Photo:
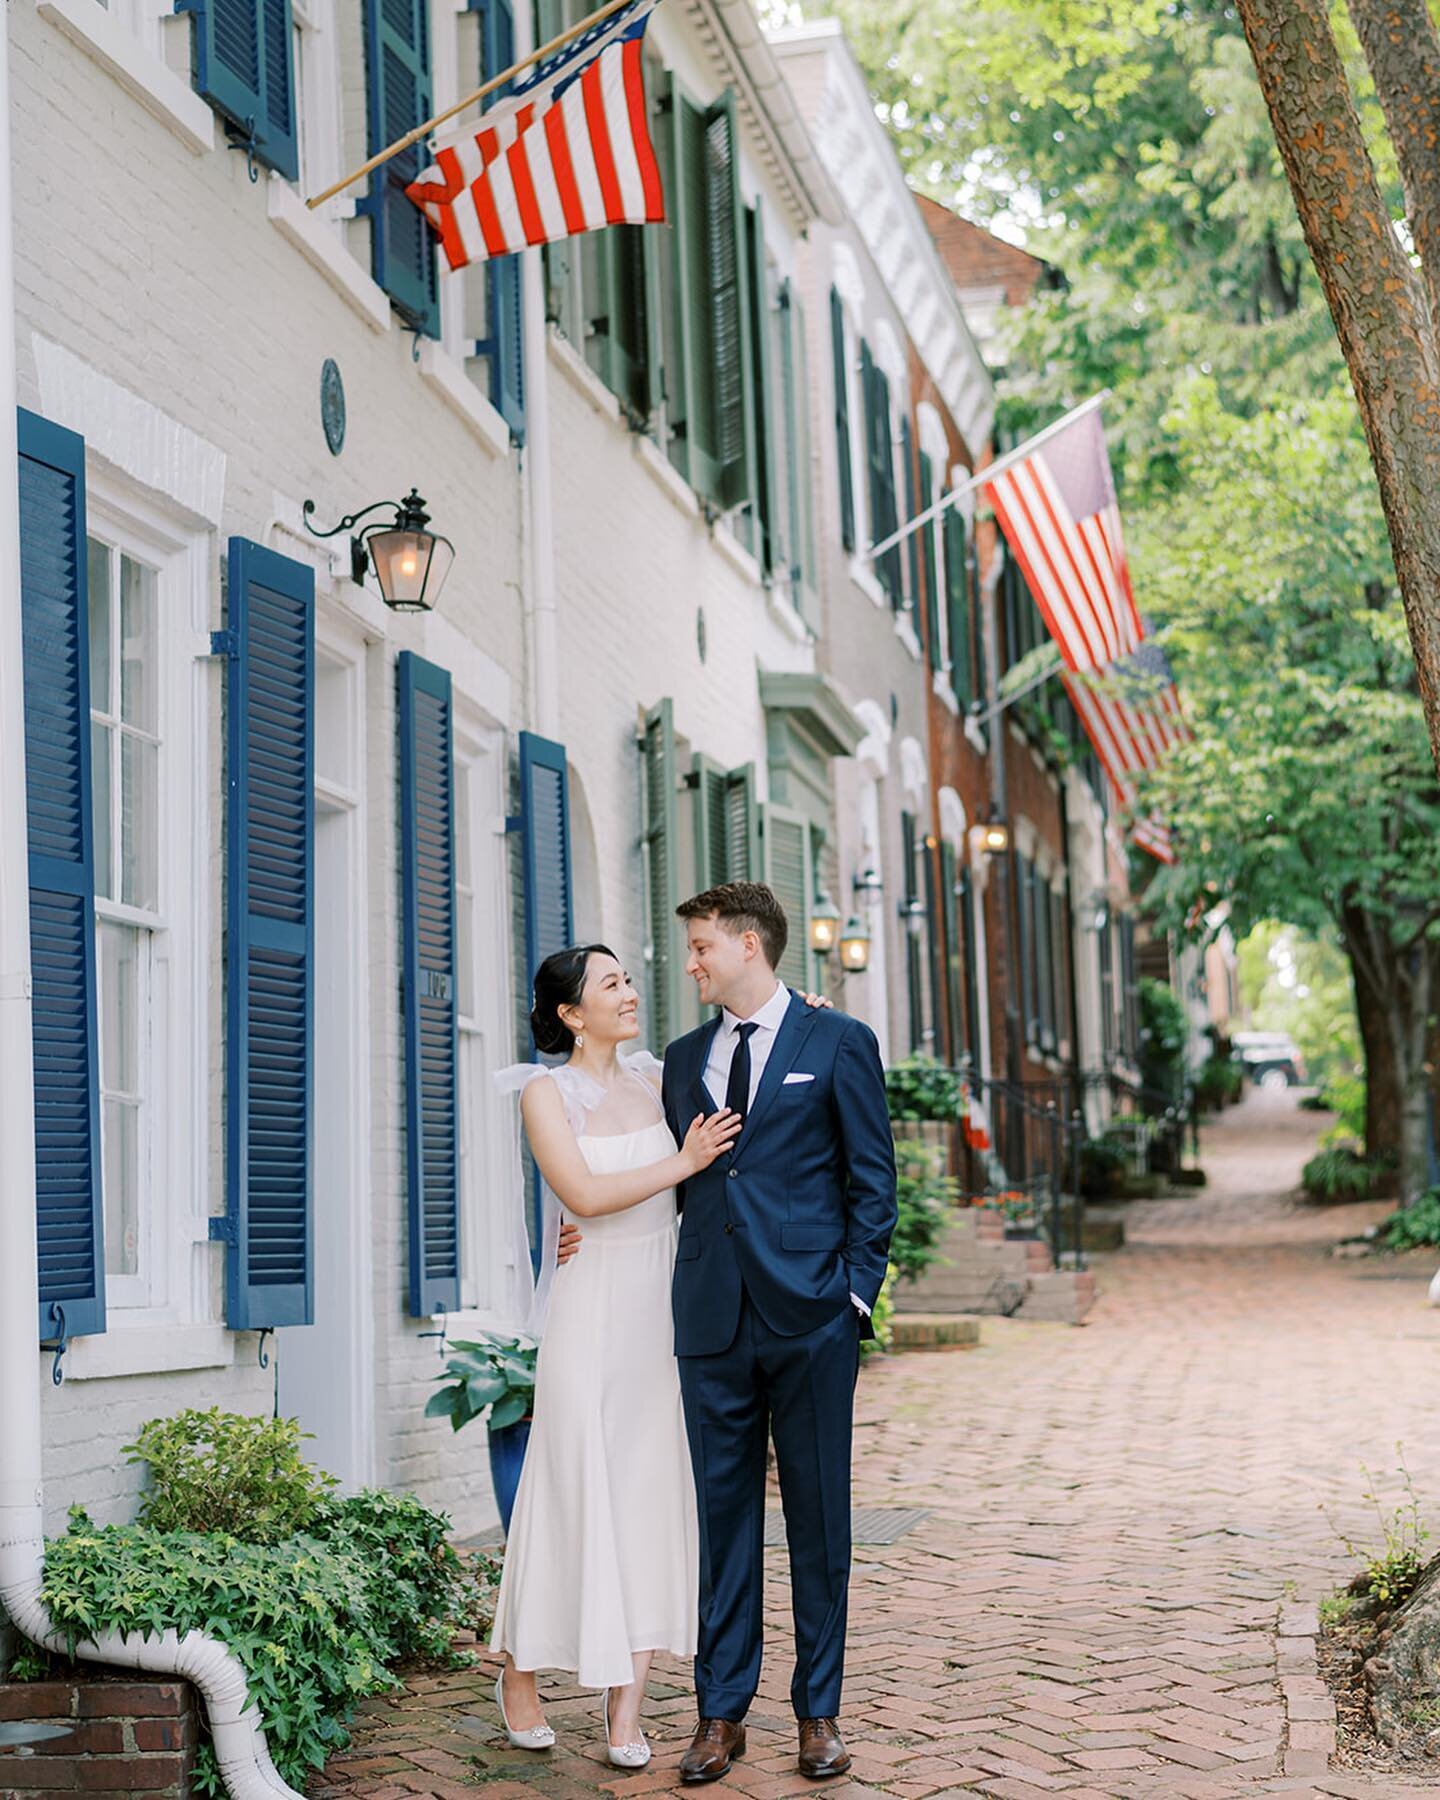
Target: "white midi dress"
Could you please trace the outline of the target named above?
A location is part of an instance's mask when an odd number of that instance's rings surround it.
[[[697,1633],[698,1535],[694,1488],[673,1345],[671,1283],[678,1230],[674,1190],[669,1188],[623,1212],[576,1221],[584,1232],[580,1253],[554,1274],[537,1366],[534,1420],[510,1526],[491,1648],[510,1652],[517,1668],[571,1670],[584,1687],[621,1686],[633,1680],[631,1653],[653,1649],[693,1656]],[[675,1142],[663,1119],[640,1130],[607,1136],[576,1135],[587,1166],[597,1174],[642,1167],[674,1154]]]

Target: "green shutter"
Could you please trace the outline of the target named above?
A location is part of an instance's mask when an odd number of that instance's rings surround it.
[[[753,763],[728,771],[698,753],[694,758],[690,780],[696,794],[695,817],[695,861],[697,889],[702,890],[731,881],[755,879],[760,860],[758,845],[759,825],[755,796]]]
[[[678,861],[677,790],[672,701],[666,699],[646,714],[642,740],[645,876],[649,916],[650,1040],[658,1052],[674,1034],[680,1003],[680,960],[678,956],[675,912],[679,901],[677,865]]]
[[[851,451],[849,411],[848,365],[843,304],[837,290],[832,286],[830,293],[832,360],[833,408],[836,439],[841,539],[845,551],[855,550],[854,484]]]
[[[958,891],[957,862],[954,845],[943,839],[940,848],[940,877],[945,939],[945,1014],[948,1025],[948,1060],[953,1065],[958,1064],[967,1049],[974,1061],[975,1045],[968,1043],[964,1023],[965,968],[966,946],[962,937],[960,895]]]
[[[969,589],[968,546],[964,518],[953,503],[944,514],[947,620],[952,689],[962,710],[967,710],[975,698]]]
[[[900,421],[900,446],[905,505],[904,522],[908,524],[914,519],[918,510],[916,496],[913,438],[908,414],[902,413]],[[920,532],[912,531],[905,541],[906,558],[908,566],[910,604],[914,618],[918,620],[920,600]]]
[[[777,973],[787,985],[804,990],[810,987],[809,923],[811,900],[812,851],[809,822],[802,814],[774,804],[761,807],[761,831],[764,855],[764,879],[781,903],[789,922],[789,939]]]
[[[896,505],[887,377],[874,363],[867,344],[862,341],[861,356],[870,515],[870,542],[880,543],[897,529]],[[882,554],[874,565],[876,577],[897,611],[903,601],[900,549],[898,543]]]
[[[818,635],[821,623],[818,588],[813,503],[813,479],[810,435],[808,354],[804,310],[799,298],[790,292],[787,313],[793,395],[790,442],[795,473],[795,511],[792,523],[794,547],[795,587],[794,602],[805,623]]]
[[[681,356],[685,394],[682,420],[674,422],[684,441],[683,454],[671,453],[699,495],[727,511],[753,498],[755,485],[755,403],[748,285],[750,260],[740,192],[734,94],[729,91],[708,109],[702,109],[672,84],[676,198],[679,212],[676,255],[683,342]]]
[[[744,208],[749,278],[745,300],[750,319],[753,400],[756,421],[754,503],[745,516],[751,547],[766,576],[784,572],[785,562],[778,534],[784,526],[779,513],[776,448],[779,430],[771,348],[769,289],[761,213],[759,205]]]
[[[932,671],[940,671],[944,665],[943,648],[940,624],[941,616],[938,588],[938,571],[936,538],[937,524],[933,518],[916,535],[922,539],[921,548],[925,588],[925,615],[928,662]],[[929,456],[922,451],[919,457],[920,483],[920,509],[925,511],[933,502],[933,469]]]
[[[923,1047],[923,980],[919,939],[910,927],[910,921],[907,916],[903,922],[903,936],[906,958],[907,994],[909,1022],[909,1048],[913,1052]],[[919,898],[917,879],[917,833],[915,815],[903,810],[900,819],[905,903],[907,907]]]

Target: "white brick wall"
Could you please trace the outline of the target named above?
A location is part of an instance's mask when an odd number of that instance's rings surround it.
[[[321,572],[321,605],[362,621],[370,1041],[362,1059],[369,1096],[370,1241],[376,1480],[417,1490],[470,1533],[494,1518],[482,1429],[455,1434],[421,1415],[440,1363],[428,1323],[405,1317],[404,1115],[399,1012],[395,653],[461,642],[496,694],[489,723],[512,732],[525,724],[523,457],[493,457],[422,378],[399,322],[378,333],[270,222],[266,176],[251,184],[243,156],[224,147],[195,154],[27,0],[12,9],[18,337],[22,404],[42,405],[35,337],[54,343],[224,454],[224,497],[218,525],[184,510],[160,484],[145,500],[208,537],[211,628],[221,625],[219,561],[233,532],[302,556],[300,501],[314,497],[320,523],[417,484],[457,557],[442,603],[446,630],[393,616]],[[677,730],[690,747],[732,764],[766,763],[756,670],[811,667],[813,651],[785,625],[740,552],[726,552],[650,447],[642,448],[563,347],[550,362],[561,730],[595,835],[594,911],[576,929],[609,936],[642,980],[643,904],[635,853],[639,787],[634,737],[638,708],[672,696]],[[268,1412],[274,1374],[258,1368],[255,1334],[226,1335],[207,1366],[101,1375],[126,1325],[112,1316],[112,1332],[72,1351],[73,1379],[44,1389],[48,1526],[56,1530],[73,1500],[104,1521],[131,1516],[140,1476],[121,1454],[145,1420],[190,1405]],[[207,856],[209,1078],[198,1114],[207,1192],[185,1202],[208,1214],[224,1209],[222,673],[218,664],[207,684],[203,726],[214,793]],[[348,150],[360,150],[358,7],[346,0],[338,10]],[[333,356],[345,377],[349,432],[341,457],[328,454],[319,419],[319,370]],[[223,1317],[223,1250],[197,1245],[201,1316]],[[773,205],[766,223],[788,267],[796,254]],[[706,55],[686,51],[687,79],[700,86]],[[347,241],[364,251],[366,226],[351,222]],[[696,638],[702,608],[709,646],[702,664]],[[488,903],[509,910],[501,876]]]

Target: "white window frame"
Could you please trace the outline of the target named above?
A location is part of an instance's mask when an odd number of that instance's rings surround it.
[[[125,551],[156,570],[155,635],[158,657],[156,719],[159,740],[156,909],[153,914],[98,898],[96,916],[150,927],[149,1054],[143,1090],[151,1097],[143,1125],[139,1274],[107,1279],[107,1326],[155,1326],[202,1322],[209,1316],[207,1159],[204,1125],[205,1084],[210,1066],[206,973],[201,947],[207,943],[211,830],[208,658],[209,534],[191,532],[164,511],[137,501],[92,467],[87,470],[87,535]]]
[[[505,1314],[504,1301],[510,1274],[504,1259],[512,1253],[507,1210],[521,1201],[509,1188],[512,1166],[509,1144],[517,1128],[514,1098],[497,1094],[492,1076],[514,1059],[510,982],[510,876],[506,824],[508,766],[506,736],[498,723],[455,688],[453,726],[456,772],[457,908],[468,894],[470,969],[457,986],[462,996],[468,986],[473,1010],[457,1013],[459,1110],[460,1222],[462,1252],[460,1313],[449,1315],[445,1327],[455,1336],[473,1330],[514,1331],[521,1322]],[[467,810],[463,826],[470,867],[461,869],[461,804]],[[457,941],[466,937],[457,918]]]

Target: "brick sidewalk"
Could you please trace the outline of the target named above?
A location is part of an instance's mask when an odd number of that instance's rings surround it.
[[[1207,1190],[1127,1209],[1130,1248],[1101,1267],[1102,1300],[1084,1329],[987,1319],[979,1351],[888,1359],[862,1373],[858,1411],[856,1504],[930,1508],[929,1518],[893,1546],[856,1548],[845,1719],[854,1777],[826,1786],[831,1799],[946,1797],[1209,1800],[1273,1792],[1393,1800],[1440,1785],[1326,1770],[1332,1716],[1309,1655],[1314,1603],[1343,1579],[1348,1559],[1325,1515],[1368,1542],[1363,1461],[1393,1501],[1399,1440],[1422,1497],[1440,1489],[1440,1314],[1424,1306],[1428,1262],[1336,1262],[1327,1246],[1384,1213],[1384,1207],[1298,1208],[1287,1198],[1317,1124],[1284,1096],[1255,1096],[1206,1134]],[[496,1734],[490,1672],[432,1679],[365,1709],[352,1751],[332,1761],[313,1793],[378,1800],[487,1793],[490,1800],[668,1791],[694,1715],[687,1672],[668,1664],[647,1715],[658,1754],[647,1771],[627,1777],[600,1762],[595,1697],[556,1684],[546,1690],[561,1746],[544,1759],[511,1752]],[[751,1755],[721,1787],[758,1800],[812,1791],[796,1772],[788,1695],[784,1553],[770,1552],[766,1675],[751,1718]]]

